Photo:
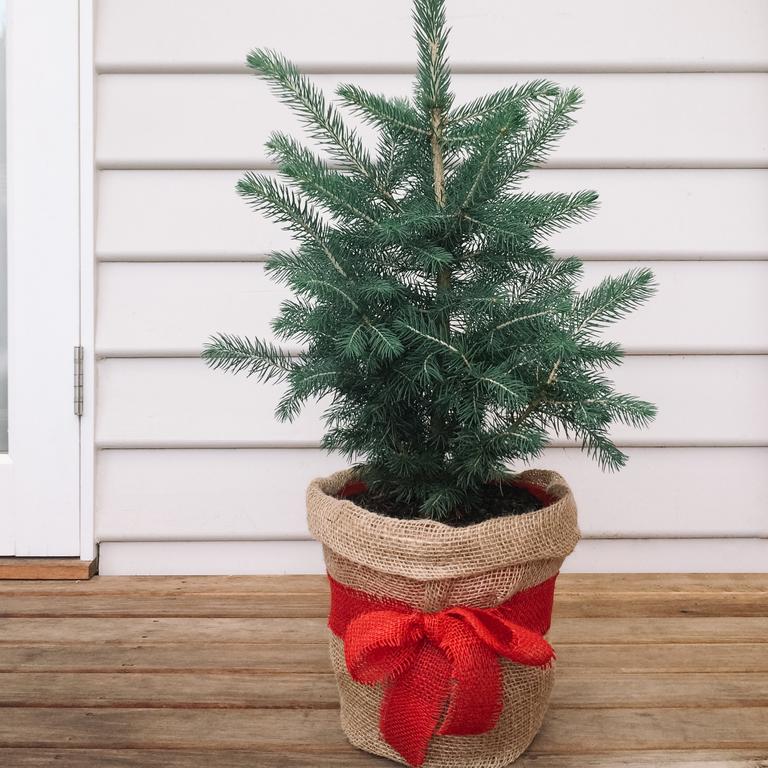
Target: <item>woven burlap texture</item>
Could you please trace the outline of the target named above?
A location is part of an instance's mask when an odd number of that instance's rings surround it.
[[[579,538],[574,498],[563,478],[555,472],[529,469],[516,477],[545,489],[556,501],[544,508],[524,515],[503,517],[459,528],[428,520],[400,520],[371,513],[349,500],[334,497],[355,475],[351,469],[311,481],[307,494],[308,525],[311,532],[323,545],[328,572],[336,581],[376,597],[400,600],[422,611],[437,611],[455,604],[486,608],[496,606],[521,590],[534,586],[558,572],[564,558],[573,550]],[[553,682],[554,666],[542,669],[502,660],[503,710],[494,729],[476,736],[434,736],[430,743],[424,768],[499,768],[511,764],[526,748],[541,727]],[[402,763],[404,759],[380,737],[379,712],[383,687],[360,684],[351,679],[346,667],[342,640],[330,634],[331,659],[340,691],[342,728],[352,745]]]

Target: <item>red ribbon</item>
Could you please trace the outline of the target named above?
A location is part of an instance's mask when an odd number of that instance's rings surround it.
[[[383,738],[413,766],[422,766],[432,735],[470,735],[486,732],[495,726],[503,705],[500,656],[528,666],[546,667],[554,659],[554,652],[543,636],[549,630],[556,575],[534,587],[517,593],[508,601],[490,610],[456,605],[434,613],[424,613],[402,602],[376,598],[341,584],[330,577],[331,593],[330,630],[343,640],[347,668],[353,680],[368,685],[383,683],[384,691],[380,712],[380,731]]]

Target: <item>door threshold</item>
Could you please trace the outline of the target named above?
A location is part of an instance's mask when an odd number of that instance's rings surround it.
[[[88,580],[97,573],[98,565],[98,558],[91,560],[82,560],[78,558],[17,557],[0,557],[0,580]]]

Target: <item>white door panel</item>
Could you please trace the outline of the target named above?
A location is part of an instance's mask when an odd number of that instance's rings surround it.
[[[8,0],[7,94],[8,266],[8,448],[0,457],[0,554],[26,556],[70,556],[80,554],[79,519],[79,424],[73,408],[73,347],[79,343],[79,306],[80,212],[78,0]]]

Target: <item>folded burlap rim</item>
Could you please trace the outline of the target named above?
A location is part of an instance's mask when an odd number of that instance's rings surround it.
[[[455,527],[431,520],[402,520],[373,513],[355,504],[353,500],[336,498],[335,494],[356,477],[354,470],[346,470],[312,480],[307,491],[308,527],[314,537],[343,558],[382,572],[417,579],[432,580],[470,576],[501,568],[543,560],[567,557],[579,540],[576,506],[571,490],[559,473],[545,470],[527,470],[510,478],[532,483],[544,489],[555,501],[542,509],[524,514],[499,517],[466,527]]]

